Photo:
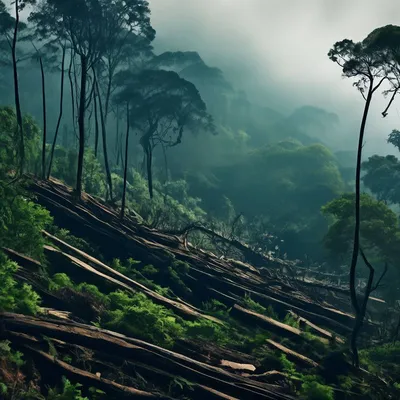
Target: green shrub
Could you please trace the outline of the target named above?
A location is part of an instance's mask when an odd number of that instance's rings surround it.
[[[67,379],[63,377],[62,390],[50,388],[48,395],[47,400],[90,400],[86,397],[83,397],[81,390],[82,385],[78,384],[73,384]]]
[[[49,282],[49,290],[54,291],[60,290],[60,289],[68,287],[69,288],[73,288],[74,286],[73,282],[71,280],[67,274],[63,273],[56,273]]]
[[[164,307],[154,303],[141,293],[130,295],[127,293],[119,290],[109,295],[110,305],[111,310],[107,312],[102,323],[106,328],[118,330],[124,333],[135,336],[162,346],[168,347],[172,347],[176,338],[183,336],[185,331],[183,326],[175,315],[170,311]]]
[[[225,319],[229,318],[229,313],[231,309],[229,309],[226,305],[219,301],[215,299],[211,299],[210,301],[203,303],[203,309],[210,314],[211,314],[220,318]]]
[[[11,248],[26,255],[39,259],[43,259],[43,246],[45,242],[42,234],[42,230],[47,228],[52,222],[49,212],[26,198],[19,187],[7,186],[6,183],[0,180],[0,247],[6,247]]]
[[[400,358],[400,343],[396,342],[397,343],[392,343],[386,344],[379,346],[372,346],[366,349],[360,351],[360,360],[363,365],[371,372],[376,373],[380,373],[384,372],[396,376],[397,380],[400,375],[400,366],[398,361]]]
[[[51,233],[59,239],[76,248],[89,254],[96,254],[96,257],[99,258],[99,252],[96,252],[93,248],[88,242],[81,238],[73,235],[66,229],[61,229],[53,225],[49,230],[50,234]]]
[[[332,388],[326,385],[324,385],[315,380],[314,381],[315,377],[307,377],[305,382],[302,384],[300,392],[300,398],[306,400],[334,400],[334,392]]]
[[[280,359],[281,364],[283,371],[287,373],[289,376],[290,377],[297,375],[297,372],[295,364],[289,360],[287,358],[285,354],[281,354]]]
[[[30,285],[26,284],[21,284],[16,281],[13,276],[18,269],[18,265],[7,258],[4,254],[0,252],[0,311],[4,311],[15,312],[30,315],[36,315],[39,309],[40,300],[40,296],[34,291]]]
[[[229,342],[229,335],[224,327],[216,323],[206,319],[200,319],[193,322],[189,321],[185,323],[186,331],[186,335],[193,338],[201,338],[205,340],[211,341],[221,345],[223,345]]]
[[[265,314],[267,309],[260,304],[251,299],[250,295],[246,294],[243,301],[245,306],[246,307],[251,310],[260,314]]]
[[[152,265],[147,265],[145,266],[144,266],[142,270],[141,269],[142,274],[146,276],[146,277],[150,277],[159,273],[159,270]]]
[[[295,318],[289,313],[287,313],[283,321],[283,323],[287,324],[288,325],[298,329],[300,328],[300,324],[298,320]]]
[[[24,362],[22,358],[23,354],[19,352],[14,352],[11,348],[10,346],[11,342],[9,341],[0,341],[0,358],[6,359],[13,364],[19,368],[23,366],[25,362]]]

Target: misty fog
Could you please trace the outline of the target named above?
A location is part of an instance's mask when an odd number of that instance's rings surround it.
[[[342,79],[337,66],[328,59],[327,53],[334,42],[346,38],[360,41],[376,27],[397,23],[399,18],[398,3],[393,0],[350,1],[312,0],[299,1],[291,0],[151,0],[153,22],[158,34],[154,44],[156,50],[187,50],[198,51],[209,65],[220,67],[229,80],[247,92],[250,100],[270,107],[287,115],[299,106],[310,105],[323,108],[338,115],[340,119],[340,127],[333,134],[340,137],[336,144],[344,149],[354,149],[360,124],[363,100],[347,79]],[[386,119],[382,119],[381,114],[387,103],[381,96],[376,96],[368,124],[365,151],[366,156],[378,152],[394,152],[386,143],[387,134],[400,125],[400,107],[396,103]]]

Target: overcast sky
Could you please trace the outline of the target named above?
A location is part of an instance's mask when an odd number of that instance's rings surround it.
[[[346,38],[360,40],[377,27],[389,24],[400,24],[400,2],[395,0],[150,0],[153,25],[157,31],[156,49],[183,50],[194,50],[199,52],[208,64],[222,68],[236,85],[247,90],[251,99],[288,113],[295,107],[303,105],[321,106],[338,114],[346,131],[351,125],[351,134],[357,135],[356,129],[363,105],[363,101],[348,79],[342,79],[340,68],[328,59],[327,53],[334,42]],[[368,127],[367,152],[376,151],[377,146],[385,149],[385,139],[391,130],[400,127],[400,97],[388,118],[382,119],[380,114],[386,103],[380,98],[375,101]]]

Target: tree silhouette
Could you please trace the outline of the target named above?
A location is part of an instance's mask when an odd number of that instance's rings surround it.
[[[364,304],[359,304],[357,297],[355,284],[357,263],[360,252],[360,204],[361,186],[360,188],[362,153],[366,124],[371,103],[374,94],[381,86],[385,80],[391,83],[393,94],[393,99],[397,92],[395,88],[396,80],[393,63],[394,45],[397,49],[397,43],[394,39],[398,37],[398,29],[384,27],[375,30],[365,39],[361,42],[356,43],[348,39],[335,43],[328,55],[330,59],[338,64],[342,68],[343,76],[356,79],[353,85],[358,89],[365,101],[364,109],[359,134],[355,183],[355,218],[353,248],[350,269],[350,293],[352,305],[356,315],[356,322],[351,340],[351,344],[354,365],[359,366],[359,360],[357,346],[357,337],[362,326],[365,314]],[[369,300],[367,295],[365,301]]]
[[[167,147],[173,147],[181,143],[185,129],[195,132],[214,129],[212,120],[206,110],[206,106],[195,86],[172,71],[154,70],[147,70],[137,73],[129,71],[123,71],[117,76],[120,87],[117,97],[118,102],[125,103],[129,100],[131,105],[130,112],[132,128],[140,132],[140,143],[144,151],[150,197],[153,197],[152,168],[153,150],[159,145]]]

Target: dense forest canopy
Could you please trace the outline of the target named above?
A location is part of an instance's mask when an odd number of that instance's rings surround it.
[[[359,127],[354,131],[347,117],[321,103],[299,103],[292,107],[274,107],[247,89],[231,70],[205,60],[213,59],[196,48],[179,48],[152,20],[153,3],[145,0],[0,0],[0,282],[0,323],[11,328],[0,328],[0,395],[7,399],[101,399],[111,396],[174,398],[223,398],[227,393],[235,398],[318,399],[396,399],[400,385],[398,358],[400,275],[398,265],[400,242],[400,132],[390,125],[400,89],[400,27],[387,23],[366,33],[361,40],[342,39],[321,53],[353,86],[359,97]],[[369,121],[382,117],[380,140],[391,149],[391,154],[365,152]],[[176,370],[161,372],[158,356],[169,352],[185,365],[181,377]],[[147,355],[117,373],[122,352],[142,346]],[[202,372],[220,380],[207,387]],[[52,376],[43,365],[47,363],[60,372]],[[224,375],[221,365],[228,366],[229,378]],[[217,367],[212,357],[222,358]]]

